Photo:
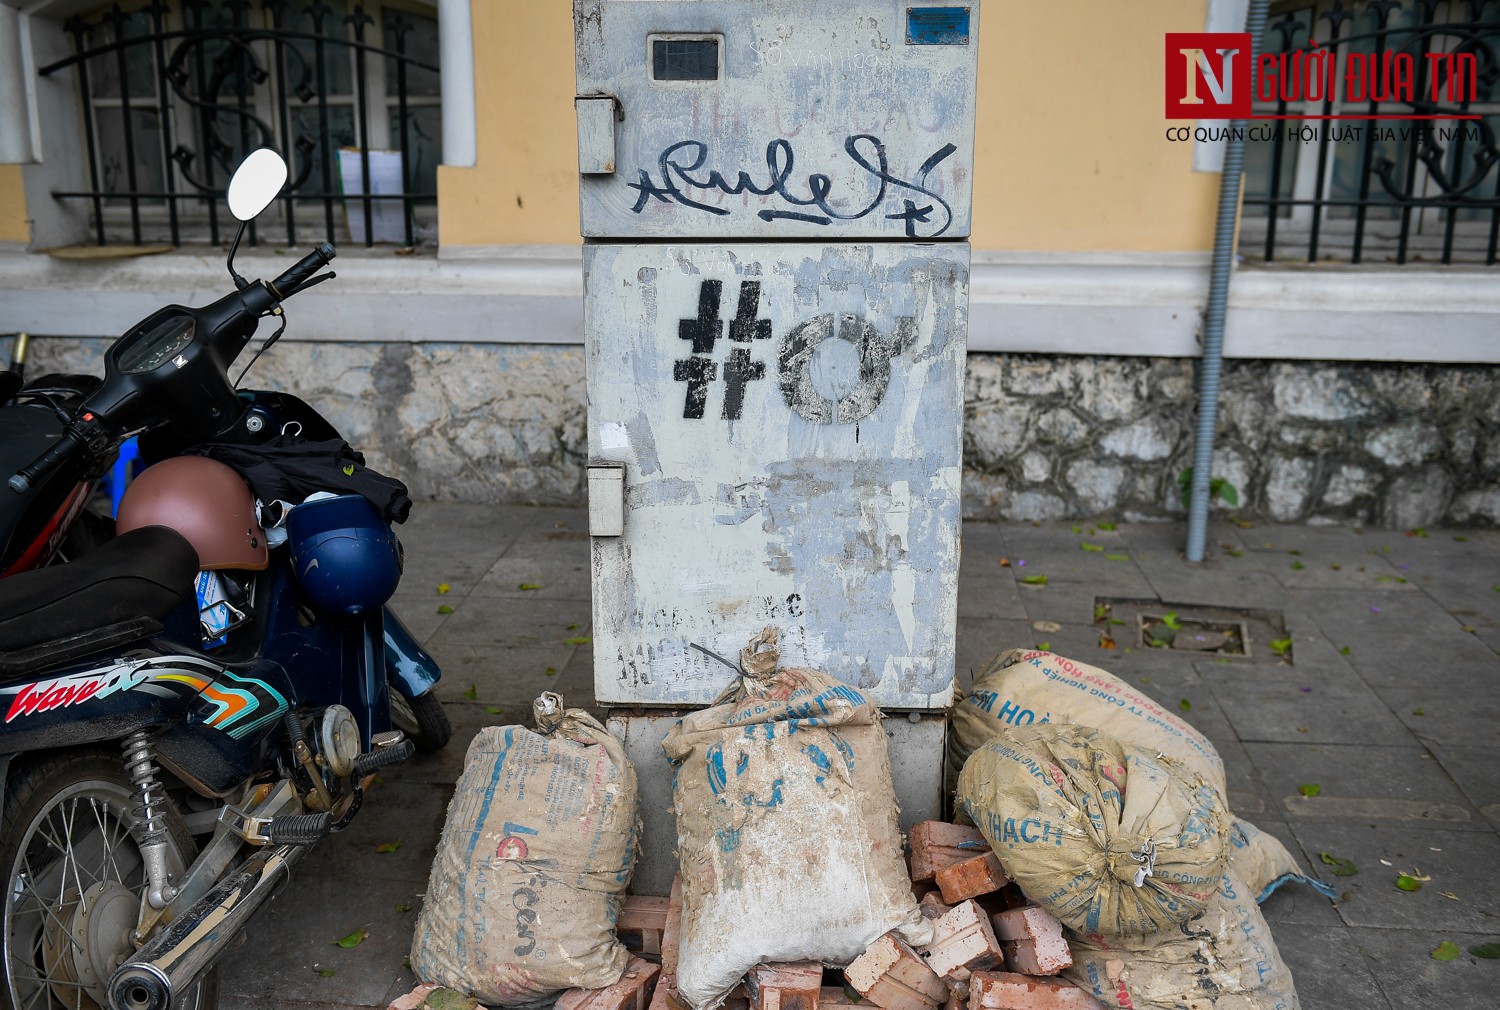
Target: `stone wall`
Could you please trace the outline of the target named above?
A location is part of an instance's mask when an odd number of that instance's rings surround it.
[[[1356,522],[1393,528],[1446,524],[1500,525],[1500,367],[1231,361],[1224,365],[1219,443],[1213,472],[1237,488],[1245,514],[1282,522]],[[248,384],[289,390],[317,405],[373,465],[403,477],[418,497],[488,502],[582,503],[586,451],[584,362],[580,347],[466,344],[309,344],[281,343],[254,367]],[[1191,360],[971,354],[966,390],[965,505],[970,517],[1024,519],[1116,517],[1129,520],[1165,520],[1183,514],[1177,476],[1192,460],[1195,364]],[[30,369],[98,371],[103,341],[37,340]]]

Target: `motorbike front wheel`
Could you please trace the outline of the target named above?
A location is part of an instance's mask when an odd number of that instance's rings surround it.
[[[0,863],[10,880],[3,915],[4,981],[11,1007],[44,1010],[107,1007],[105,988],[115,967],[136,950],[128,940],[135,927],[148,881],[140,850],[132,832],[136,799],[119,757],[101,751],[66,751],[42,757],[13,772],[6,793],[3,821],[0,825]],[[216,1004],[217,974],[215,969],[173,1005],[175,1010],[209,1010]],[[197,849],[175,809],[167,816],[169,840],[180,866],[189,866]]]
[[[392,724],[406,734],[419,752],[434,752],[441,749],[448,743],[452,733],[451,724],[435,691],[430,690],[424,694],[409,700],[392,684],[389,689]]]

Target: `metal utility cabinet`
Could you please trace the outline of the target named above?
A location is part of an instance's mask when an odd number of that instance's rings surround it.
[[[602,705],[681,708],[709,703],[730,683],[733,673],[690,647],[695,643],[730,659],[767,623],[781,627],[783,662],[827,671],[870,694],[889,710],[945,709],[953,683],[978,5],[919,5],[891,0],[575,0],[577,111],[584,253],[596,696]]]

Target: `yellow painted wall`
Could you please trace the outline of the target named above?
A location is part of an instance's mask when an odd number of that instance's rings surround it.
[[[1164,140],[1162,52],[1164,31],[1201,31],[1207,0],[1154,0],[1150,4],[1079,0],[987,0],[981,29],[973,242],[976,248],[1033,251],[1204,251],[1211,245],[1219,176],[1191,172],[1191,145]],[[439,169],[440,241],[446,246],[578,242],[578,217],[571,5],[563,0],[475,0],[473,7],[477,121],[477,163],[473,169]]]
[[[29,241],[29,223],[26,211],[22,167],[14,164],[0,164],[0,241]]]

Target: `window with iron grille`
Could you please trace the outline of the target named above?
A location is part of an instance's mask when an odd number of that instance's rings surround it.
[[[62,27],[73,43],[74,56],[39,69],[39,74],[75,74],[88,157],[87,190],[54,192],[55,199],[85,201],[97,244],[225,242],[236,225],[222,202],[228,176],[250,150],[270,146],[286,157],[291,175],[281,199],[255,222],[246,237],[252,242],[298,245],[321,241],[413,244],[436,239],[436,168],[441,159],[441,120],[437,21],[433,5],[412,0],[315,0],[309,4],[281,0],[161,0],[145,5],[113,4],[70,19]]]
[[[1262,47],[1264,53],[1309,54],[1316,48],[1339,55],[1335,89],[1311,102],[1255,101],[1256,116],[1317,116],[1316,120],[1268,122],[1273,138],[1247,142],[1240,252],[1250,261],[1304,262],[1496,264],[1500,226],[1500,0],[1367,0],[1346,4],[1338,0],[1296,0],[1273,5]],[[1344,76],[1351,54],[1363,57],[1387,51],[1410,53],[1417,77],[1414,103],[1370,99],[1370,93],[1350,95]],[[1452,94],[1441,80],[1438,100],[1432,100],[1430,75],[1448,64],[1427,55],[1473,54],[1477,89]],[[1309,143],[1288,137],[1288,128],[1311,130]]]

